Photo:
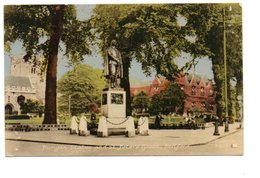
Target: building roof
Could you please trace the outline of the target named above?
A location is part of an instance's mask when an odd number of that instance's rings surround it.
[[[29,77],[15,76],[6,76],[5,79],[5,86],[7,86],[14,87],[12,86],[19,87],[24,87],[28,88],[28,87],[32,88],[31,83]]]

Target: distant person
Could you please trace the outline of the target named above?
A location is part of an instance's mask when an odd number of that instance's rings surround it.
[[[189,128],[191,128],[195,129],[196,128],[195,121],[195,120],[191,113],[189,113],[188,116],[188,122]]]
[[[92,113],[90,118],[91,122],[91,126],[92,128],[95,127],[96,115],[95,113]]]
[[[155,129],[160,129],[161,127],[161,122],[163,119],[163,117],[162,117],[160,112],[159,112],[156,117],[155,122]]]

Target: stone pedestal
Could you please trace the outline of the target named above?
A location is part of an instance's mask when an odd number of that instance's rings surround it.
[[[111,134],[118,132],[122,132],[127,135],[126,136],[130,137],[135,136],[134,121],[132,117],[126,117],[126,94],[124,90],[119,88],[120,89],[113,89],[109,88],[111,89],[104,90],[102,94],[102,105],[101,109],[102,113],[103,116],[99,119],[98,134],[97,135],[101,137],[105,137]]]
[[[126,116],[126,95],[125,91],[122,90],[124,89],[107,89],[109,90],[104,90],[102,94],[102,108],[101,108],[103,116],[107,118],[125,118]]]

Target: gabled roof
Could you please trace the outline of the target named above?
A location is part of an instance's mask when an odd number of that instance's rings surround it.
[[[30,88],[28,87],[32,88],[32,87],[29,77],[15,76],[6,76],[5,79],[5,86],[16,87],[23,87]]]

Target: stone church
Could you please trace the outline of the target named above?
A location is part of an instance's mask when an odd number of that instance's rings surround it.
[[[19,103],[24,102],[27,100],[25,99],[30,99],[37,100],[43,103],[44,103],[45,95],[45,76],[41,76],[39,67],[30,62],[25,62],[22,56],[19,56],[11,58],[10,73],[8,76],[5,76],[5,114],[21,114],[20,105]],[[40,61],[40,59],[36,60]]]

